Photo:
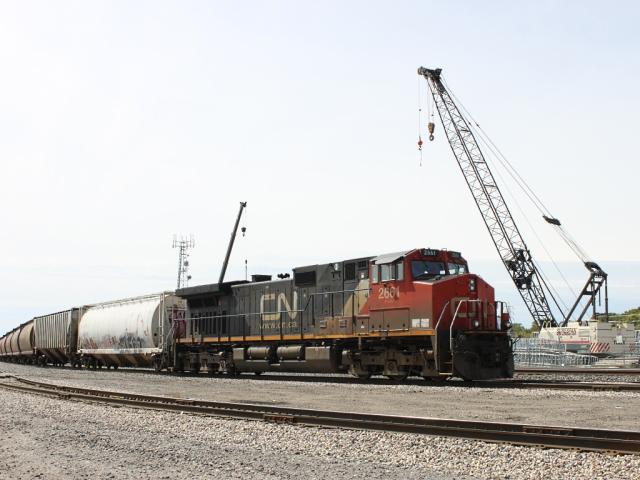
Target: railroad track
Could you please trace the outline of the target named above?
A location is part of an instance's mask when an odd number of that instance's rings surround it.
[[[566,374],[589,375],[635,375],[640,376],[640,368],[592,368],[588,367],[576,368],[557,368],[535,367],[529,368],[517,368],[515,371],[516,374]]]
[[[386,431],[443,436],[519,445],[603,452],[618,454],[640,454],[640,431],[611,430],[477,421],[416,417],[410,417],[307,409],[228,402],[219,402],[146,395],[57,385],[34,381],[11,375],[0,376],[0,388],[70,400],[95,402],[113,405],[168,411],[175,411],[214,416],[259,420],[293,425]]]
[[[402,385],[425,386],[445,388],[454,387],[477,388],[509,388],[532,389],[574,390],[589,391],[623,391],[640,392],[640,382],[588,382],[569,380],[508,379],[489,380],[468,382],[456,379],[445,381],[426,381],[420,378],[410,378],[403,380],[391,380],[381,377],[375,377],[365,380],[346,375],[325,375],[307,374],[265,373],[261,375],[245,374],[235,376],[229,375],[209,375],[203,372],[199,373],[157,372],[151,369],[139,368],[122,368],[117,371],[135,374],[144,374],[163,375],[211,378],[223,378],[231,380],[296,382],[311,383],[359,384],[366,385]],[[531,373],[540,374],[557,372],[544,369],[532,369],[525,371],[519,370],[515,373]],[[72,367],[54,367],[48,366],[47,369],[68,369]],[[640,375],[640,370],[634,370],[634,374]],[[103,370],[108,375],[109,370]],[[567,370],[558,370],[564,372]]]

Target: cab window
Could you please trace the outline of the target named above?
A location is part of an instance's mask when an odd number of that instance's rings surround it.
[[[463,265],[458,264],[454,263],[448,263],[448,270],[450,275],[464,274],[465,272],[465,266]]]
[[[374,264],[371,268],[372,272],[372,283],[378,283],[379,275],[379,266]]]
[[[381,281],[383,282],[391,280],[392,277],[391,272],[391,265],[387,264],[383,264],[382,266],[381,264]]]
[[[432,279],[438,276],[446,275],[445,265],[443,262],[419,260],[411,261],[411,271],[413,280],[421,280]]]
[[[400,262],[395,265],[396,269],[396,279],[400,281],[403,280],[404,276],[404,266],[402,262]]]

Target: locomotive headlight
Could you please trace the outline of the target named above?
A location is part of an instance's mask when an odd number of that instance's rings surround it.
[[[472,323],[474,329],[478,329],[480,326],[480,321],[476,319]]]
[[[475,279],[470,279],[468,283],[469,290],[471,291],[475,291],[476,287],[476,283]]]

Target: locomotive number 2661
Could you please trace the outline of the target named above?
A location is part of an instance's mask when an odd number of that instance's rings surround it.
[[[378,298],[379,299],[395,299],[399,298],[400,294],[399,289],[398,287],[390,286],[384,286],[379,289]]]

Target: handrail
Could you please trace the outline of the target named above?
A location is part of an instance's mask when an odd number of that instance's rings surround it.
[[[439,364],[439,360],[438,343],[439,339],[438,334],[438,328],[441,320],[442,320],[445,310],[450,303],[450,300],[448,300],[443,307],[440,314],[435,326],[434,329],[435,336],[434,341],[434,359],[435,367],[436,371],[440,372]]]
[[[442,309],[439,317],[437,322],[435,326],[436,333],[437,333],[438,327],[443,316],[446,308],[450,303],[450,300],[448,300],[445,304]]]
[[[481,303],[482,300],[478,299],[464,299],[459,302],[450,325],[450,351],[453,357],[453,327],[457,319],[460,308],[463,303],[467,304],[470,303]]]
[[[283,310],[264,312],[243,313],[219,315],[214,315],[190,317],[186,320],[213,320],[214,322],[219,319],[235,319],[239,317],[247,318],[256,317],[260,317],[260,336],[263,337],[263,323],[262,319],[264,315],[275,315],[279,316],[281,336],[282,336],[282,318],[284,313],[294,314],[303,314],[309,310],[309,304],[312,303],[311,310],[313,316],[311,325],[315,325],[315,297],[320,296],[348,293],[354,295],[358,292],[369,292],[370,288],[363,288],[351,290],[340,290],[324,292],[318,292],[310,293],[305,303],[303,308],[287,310]],[[355,315],[355,302],[352,302],[352,319]],[[301,321],[301,339],[303,335],[303,327]],[[220,337],[221,328],[218,328],[218,336]],[[332,311],[333,309],[333,297],[332,299]],[[343,315],[344,317],[344,305],[343,307]],[[229,327],[232,325],[229,322]],[[190,333],[193,335],[193,331]]]

